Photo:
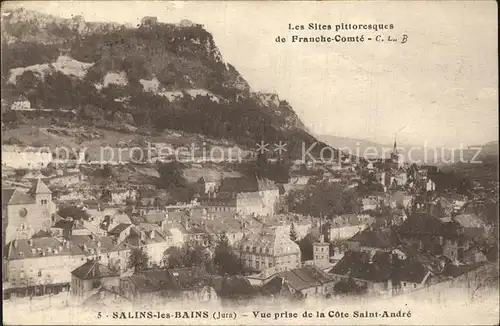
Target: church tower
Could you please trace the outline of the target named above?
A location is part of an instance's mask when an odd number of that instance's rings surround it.
[[[35,200],[37,204],[41,207],[43,211],[48,212],[49,216],[55,213],[55,206],[52,200],[52,193],[50,189],[46,186],[40,178],[36,182],[29,193]]]
[[[325,235],[321,234],[318,242],[313,243],[313,264],[320,268],[323,268],[329,264],[329,243],[325,242],[324,240],[324,236]]]
[[[398,168],[400,168],[403,166],[403,162],[401,157],[399,153],[398,154],[397,146],[396,137],[394,140],[393,150],[391,154],[391,162],[397,164]]]

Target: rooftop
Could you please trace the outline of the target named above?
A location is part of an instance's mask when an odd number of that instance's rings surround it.
[[[283,277],[283,278],[287,284],[297,291],[300,291],[307,288],[320,286],[326,283],[331,282],[335,279],[332,276],[324,272],[320,269],[315,266],[305,266],[305,267],[294,269],[279,273],[279,276]]]
[[[348,241],[356,242],[363,246],[368,247],[384,249],[390,248],[396,246],[400,243],[399,239],[396,233],[392,228],[378,229],[368,228],[357,233],[352,237]]]
[[[271,181],[266,179],[253,178],[243,177],[238,177],[236,178],[229,178],[223,179],[219,191],[221,193],[237,193],[254,192],[270,190],[276,190],[278,189],[275,184]]]
[[[97,279],[107,277],[119,276],[119,273],[114,272],[104,265],[99,263],[97,260],[89,260],[82,265],[71,272],[72,274],[80,279]]]

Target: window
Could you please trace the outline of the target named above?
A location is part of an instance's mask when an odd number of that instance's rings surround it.
[[[40,268],[38,271],[38,277],[41,277],[42,275],[42,271]]]
[[[406,288],[407,283],[405,282],[403,282],[403,286],[405,286]]]
[[[416,288],[416,284],[413,284],[413,287]]]

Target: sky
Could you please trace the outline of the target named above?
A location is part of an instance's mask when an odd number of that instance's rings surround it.
[[[399,142],[418,145],[456,147],[481,144],[498,139],[498,109],[497,10],[495,1],[374,2],[340,1],[335,2],[267,1],[185,1],[126,1],[122,2],[102,1],[43,1],[18,4],[26,8],[63,17],[82,14],[86,21],[108,21],[137,24],[143,16],[157,16],[160,22],[179,22],[182,18],[203,24],[212,35],[225,60],[233,65],[249,83],[254,91],[276,92],[282,100],[287,100],[311,132],[391,143],[396,135]],[[347,36],[364,34],[365,38],[378,36],[398,38],[403,34],[409,35],[406,44],[385,42],[341,43],[326,44],[275,42],[276,37],[335,35]],[[330,31],[290,31],[287,26],[291,24],[317,23],[334,25],[339,23],[364,24],[394,24],[394,30],[374,32],[345,31],[338,33]]]

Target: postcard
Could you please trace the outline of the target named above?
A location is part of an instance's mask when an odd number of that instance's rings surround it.
[[[1,6],[2,244],[3,323],[10,325],[495,325],[499,323],[498,206],[498,53],[497,2],[488,1],[6,1]]]

